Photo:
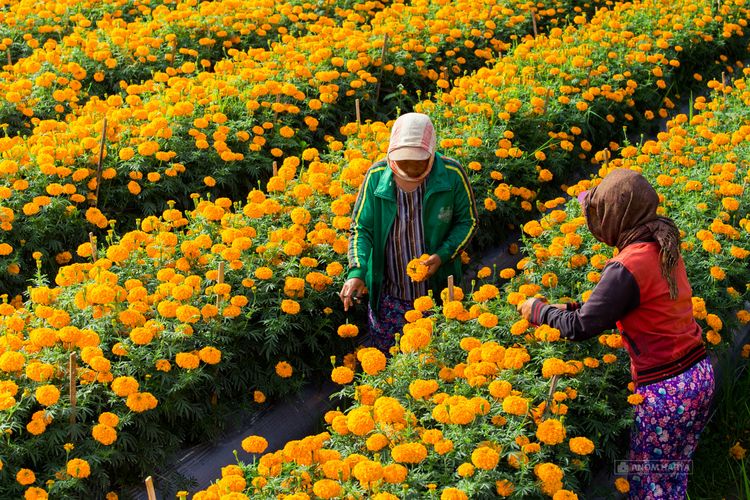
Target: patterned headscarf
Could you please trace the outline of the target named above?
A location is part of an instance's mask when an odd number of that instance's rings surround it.
[[[657,215],[659,200],[658,194],[646,179],[639,173],[626,169],[613,169],[600,184],[589,191],[582,203],[588,227],[592,233],[599,241],[622,250],[628,245],[637,241],[656,241],[660,246],[660,260],[661,274],[668,281],[671,299],[677,298],[677,287],[673,272],[680,256],[680,239],[679,230],[671,219]]]

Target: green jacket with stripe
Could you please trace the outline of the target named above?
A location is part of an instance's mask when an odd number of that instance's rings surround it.
[[[437,153],[431,173],[427,176],[422,207],[422,216],[426,250],[429,255],[437,254],[443,263],[428,284],[436,295],[447,286],[448,276],[453,275],[456,283],[460,282],[462,265],[460,254],[467,246],[477,227],[478,220],[475,199],[466,173],[457,161]],[[366,174],[353,210],[348,256],[349,260],[348,278],[359,278],[364,280],[369,292],[370,305],[377,310],[384,277],[385,254],[386,242],[397,214],[396,186],[392,171],[382,159],[370,167]]]

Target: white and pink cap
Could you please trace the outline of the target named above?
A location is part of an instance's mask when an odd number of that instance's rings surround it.
[[[388,158],[393,161],[408,160],[426,160],[434,156],[436,147],[436,137],[434,127],[428,115],[417,113],[407,113],[398,117],[392,128],[388,150]]]

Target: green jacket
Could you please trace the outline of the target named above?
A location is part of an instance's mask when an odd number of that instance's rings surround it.
[[[422,215],[426,250],[429,255],[436,254],[442,259],[442,265],[430,279],[429,286],[436,294],[446,287],[448,275],[454,275],[457,284],[460,280],[462,263],[459,255],[467,246],[477,226],[478,220],[475,199],[466,173],[458,162],[437,153],[431,172],[426,180],[422,209]],[[369,292],[370,305],[377,311],[384,274],[385,253],[386,241],[397,214],[396,187],[392,172],[384,160],[371,165],[367,172],[354,206],[349,244],[349,267],[348,278],[359,278],[364,280]]]

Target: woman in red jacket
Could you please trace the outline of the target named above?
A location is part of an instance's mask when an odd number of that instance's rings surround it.
[[[550,305],[539,299],[530,299],[518,306],[521,314],[534,325],[547,324],[560,330],[562,336],[571,340],[584,340],[618,327],[631,360],[631,372],[637,393],[643,397],[643,402],[635,407],[635,428],[631,435],[629,468],[630,498],[645,499],[657,498],[680,499],[686,496],[688,470],[700,433],[707,422],[714,385],[713,370],[702,339],[702,330],[693,317],[692,292],[681,255],[679,231],[672,220],[657,215],[658,194],[643,176],[628,169],[615,169],[596,187],[579,197],[588,227],[597,240],[619,249],[618,255],[610,260],[604,268],[599,282],[585,304]]]

